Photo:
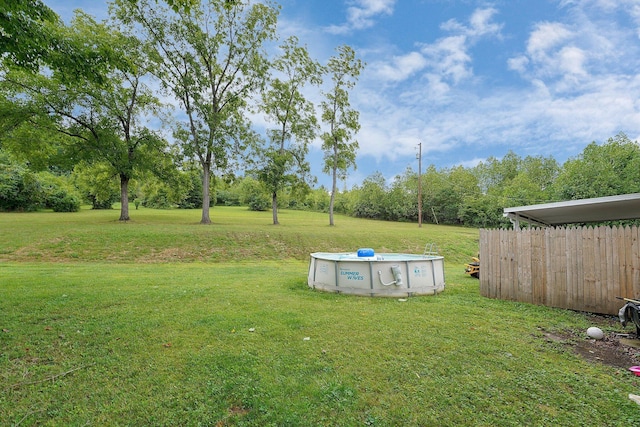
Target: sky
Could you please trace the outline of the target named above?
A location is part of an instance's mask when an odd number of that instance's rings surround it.
[[[278,0],[282,8],[277,27],[281,38],[296,35],[314,58],[325,64],[338,46],[349,45],[366,65],[350,95],[351,106],[359,112],[361,129],[355,137],[359,144],[357,167],[339,187],[352,188],[377,171],[389,182],[408,168],[418,171],[418,146],[421,145],[423,172],[430,164],[439,169],[461,166],[472,167],[490,157],[500,159],[511,150],[520,157],[533,156],[554,157],[560,164],[579,155],[588,144],[594,141],[601,144],[622,131],[633,141],[640,139],[640,0]],[[107,17],[107,0],[43,0],[68,23],[74,9],[79,8],[99,19]],[[319,185],[330,187],[330,177],[322,172],[323,156],[319,140],[312,144],[309,159]],[[319,104],[320,94],[309,91],[309,98]],[[255,121],[258,128],[267,124],[258,117]]]

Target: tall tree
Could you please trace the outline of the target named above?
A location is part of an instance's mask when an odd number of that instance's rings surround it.
[[[262,166],[257,175],[267,188],[271,195],[273,224],[278,224],[278,193],[287,185],[308,185],[310,167],[306,158],[309,144],[315,137],[318,126],[313,103],[306,99],[302,93],[303,88],[309,83],[317,85],[321,83],[321,65],[311,59],[306,48],[298,45],[298,39],[294,36],[286,40],[282,47],[282,54],[273,62],[273,70],[280,75],[272,79],[263,93],[261,107],[266,114],[268,120],[275,123],[277,127],[267,131],[269,144],[262,154]]]
[[[329,210],[330,225],[334,226],[334,206],[337,189],[338,178],[344,179],[350,167],[356,167],[356,154],[358,147],[358,142],[352,139],[353,135],[358,132],[360,128],[358,111],[351,108],[349,100],[349,89],[353,88],[361,71],[364,66],[363,62],[355,57],[355,52],[350,46],[342,46],[337,49],[338,55],[330,58],[326,68],[332,80],[332,87],[324,94],[325,100],[321,103],[322,121],[330,128],[320,136],[323,142],[322,147],[324,151],[324,172],[332,176],[332,187]]]
[[[263,51],[263,45],[275,37],[278,9],[274,4],[237,0],[192,1],[189,8],[175,8],[163,7],[155,0],[116,0],[116,16],[125,24],[136,28],[144,38],[155,64],[154,73],[167,91],[179,101],[186,119],[177,126],[176,137],[182,143],[185,155],[198,159],[203,171],[202,224],[211,223],[209,210],[211,202],[209,189],[212,169],[224,170],[229,167],[233,154],[243,151],[253,138],[245,113],[247,101],[263,84],[268,68],[268,62]]]
[[[158,108],[158,101],[143,83],[146,67],[143,53],[136,39],[120,34],[105,24],[100,24],[88,15],[78,12],[71,26],[66,31],[65,38],[70,44],[112,52],[112,56],[119,58],[117,63],[110,65],[111,70],[94,80],[72,79],[64,68],[34,73],[23,69],[10,69],[5,73],[2,85],[5,101],[2,106],[29,112],[21,124],[12,126],[15,132],[12,136],[28,127],[38,127],[64,135],[60,149],[76,161],[99,162],[108,164],[119,178],[121,191],[121,207],[120,220],[129,220],[128,197],[128,185],[136,170],[154,168],[158,163],[157,156],[163,155],[165,142],[145,126],[144,116]],[[0,117],[15,118],[15,114],[0,110]]]

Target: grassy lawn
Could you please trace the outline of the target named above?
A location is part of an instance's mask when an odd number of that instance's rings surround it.
[[[326,214],[286,211],[280,213],[281,226],[272,226],[270,212],[256,213],[237,208],[216,207],[212,212],[213,226],[198,225],[200,211],[132,211],[133,221],[119,224],[116,211],[84,211],[74,214],[37,213],[0,215],[0,425],[66,425],[355,426],[522,426],[624,426],[640,424],[640,407],[628,399],[628,393],[640,394],[640,382],[626,370],[584,360],[563,343],[545,339],[545,332],[584,331],[594,320],[586,314],[482,298],[476,280],[463,275],[463,264],[477,252],[478,231],[466,228],[367,221],[338,216],[335,227],[329,227]],[[414,297],[407,300],[347,296],[310,291],[306,283],[309,251],[354,251],[360,247],[373,247],[378,252],[422,252],[426,243],[435,243],[445,258],[446,290],[437,296]],[[613,322],[608,327],[623,330]]]

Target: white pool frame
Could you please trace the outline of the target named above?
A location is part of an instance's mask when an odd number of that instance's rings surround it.
[[[310,253],[310,259],[308,277],[308,286],[315,289],[331,292],[370,296],[403,297],[419,295],[434,295],[443,291],[445,287],[444,260],[443,256],[390,253],[375,254],[371,257],[358,257],[356,253],[318,253]],[[392,266],[401,273],[401,280],[397,284],[397,276],[393,274]]]

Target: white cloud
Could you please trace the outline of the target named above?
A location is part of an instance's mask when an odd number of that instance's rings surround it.
[[[385,61],[377,61],[371,64],[370,68],[373,76],[380,81],[390,83],[405,81],[420,71],[426,70],[424,78],[429,84],[433,93],[442,94],[447,92],[451,84],[455,85],[473,75],[471,64],[472,58],[468,52],[471,46],[482,37],[499,35],[503,25],[492,22],[492,18],[497,12],[494,8],[475,9],[466,25],[454,20],[450,20],[441,25],[441,29],[455,34],[441,38],[432,43],[424,43],[418,44],[419,50],[400,55],[396,55]]]
[[[395,82],[405,80],[424,68],[427,64],[427,61],[424,56],[417,52],[410,52],[408,54],[391,58],[391,60],[385,63],[372,64],[373,73],[379,78],[384,81],[390,81]]]
[[[529,60],[526,56],[522,55],[520,55],[520,56],[508,59],[507,63],[509,69],[516,71],[520,73],[524,73],[526,70],[526,68],[530,61]]]
[[[509,69],[516,71],[526,78],[532,81],[539,80],[554,84],[554,89],[560,92],[578,90],[580,85],[589,78],[591,61],[596,60],[595,56],[603,54],[601,48],[607,45],[606,41],[590,35],[585,31],[574,31],[566,24],[554,22],[543,22],[537,24],[529,37],[526,47],[526,53],[511,58],[506,62]]]
[[[508,67],[530,81],[542,80],[556,92],[579,92],[592,80],[598,80],[610,74],[622,74],[635,73],[633,63],[637,64],[638,49],[637,42],[640,35],[640,5],[638,0],[566,0],[560,2],[561,7],[567,10],[567,14],[562,22],[538,22],[529,36],[524,53],[511,57],[507,62]],[[626,15],[636,24],[636,28],[620,25],[619,17]]]
[[[586,52],[579,48],[574,46],[567,46],[560,50],[558,54],[559,64],[559,68],[566,73],[576,75],[585,75],[587,74],[584,68],[586,60]]]
[[[498,24],[490,21],[497,12],[497,10],[493,8],[487,8],[483,9],[476,9],[470,19],[469,35],[478,37],[492,34],[499,35],[503,26],[502,24]]]
[[[345,34],[355,30],[360,30],[369,28],[375,25],[377,17],[381,15],[392,15],[396,0],[353,0],[351,5],[347,10],[347,22],[343,24],[326,27],[326,31],[333,34]]]
[[[479,8],[474,11],[469,19],[468,24],[462,24],[455,20],[450,20],[441,25],[441,29],[454,33],[453,35],[442,38],[433,43],[422,45],[421,52],[427,58],[430,69],[430,76],[437,75],[441,76],[442,82],[435,82],[441,87],[444,82],[450,82],[456,84],[463,80],[473,76],[472,64],[472,58],[468,51],[481,37],[499,36],[503,25],[491,21],[498,11],[493,8]]]
[[[532,59],[540,61],[546,59],[549,55],[549,51],[566,41],[572,38],[572,33],[564,24],[544,22],[536,25],[535,29],[530,36],[527,45],[527,52]]]
[[[462,35],[443,38],[432,44],[423,46],[421,51],[428,60],[431,69],[443,78],[457,83],[464,78],[469,77],[473,74],[470,66],[471,58],[467,52],[468,48],[468,41],[467,37]]]
[[[349,7],[347,13],[347,19],[353,28],[357,29],[370,28],[375,22],[373,18],[381,14],[392,15],[395,0],[356,0],[355,2],[356,6]]]
[[[479,8],[474,11],[470,17],[468,25],[463,24],[454,19],[449,20],[441,25],[440,28],[446,31],[455,32],[471,37],[480,37],[488,35],[499,35],[503,26],[504,25],[492,22],[492,19],[497,12],[497,10],[493,8]]]

